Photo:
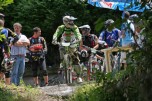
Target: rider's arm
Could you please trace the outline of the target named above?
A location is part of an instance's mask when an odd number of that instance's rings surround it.
[[[103,57],[99,56],[101,55],[96,54],[97,59],[103,60]]]
[[[121,37],[124,38],[125,36],[125,30],[121,30]]]
[[[64,27],[63,29],[64,25],[60,25],[62,26],[59,26],[53,36],[53,41],[57,41],[58,37],[61,35],[64,29]]]
[[[43,48],[44,46],[43,50],[46,54],[47,53],[47,49],[48,51],[46,41],[43,37]]]
[[[80,41],[82,40],[82,36],[77,26],[74,26],[74,34],[75,34],[77,39]]]
[[[6,29],[5,28],[2,32],[1,36],[2,38],[2,42],[4,46],[3,48],[4,50],[2,51],[6,53],[4,54],[7,54],[9,57],[10,53],[10,49],[7,38],[8,36],[8,30]]]
[[[98,49],[99,45],[98,43],[92,48]]]
[[[83,41],[81,39],[80,44],[80,50],[84,49],[83,48]]]
[[[3,44],[4,42],[4,52],[6,53],[10,53],[10,48],[6,39],[5,38]]]
[[[102,31],[99,36],[99,40],[101,41],[105,41],[105,37],[104,39],[105,34],[104,31]]]
[[[99,40],[97,36],[95,35],[94,34],[95,38],[95,46],[93,48],[97,49],[99,47],[98,40]]]
[[[4,52],[8,53],[9,52],[10,52],[8,45],[7,39],[8,35],[8,30],[4,28],[3,28],[1,32],[1,37],[0,35],[1,39],[1,40],[4,46]]]
[[[8,38],[10,36],[14,38],[18,36],[10,29],[8,27],[7,29],[11,34],[8,35]]]
[[[26,46],[30,45],[30,41],[28,39],[25,35],[21,35],[21,38],[15,43],[14,42],[14,46],[20,46],[18,47],[22,46]],[[24,39],[24,41],[20,40],[20,39]]]

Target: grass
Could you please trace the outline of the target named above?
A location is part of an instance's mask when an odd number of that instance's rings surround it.
[[[98,90],[98,86],[94,83],[89,83],[91,84],[86,84],[77,88],[76,92],[71,96],[70,97],[67,101],[98,101],[97,98],[94,98],[99,95],[96,93],[95,94],[96,90],[97,88]],[[98,95],[95,95],[96,94]]]
[[[21,84],[21,86],[9,85],[6,86],[4,83],[0,83],[0,101],[58,101],[54,99],[56,98],[53,98],[47,95],[42,92],[37,88],[34,88],[29,85],[27,86],[26,87],[24,83]],[[60,101],[62,100],[57,100]]]

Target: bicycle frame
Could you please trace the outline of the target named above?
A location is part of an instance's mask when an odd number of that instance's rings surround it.
[[[73,62],[72,57],[74,54],[73,55],[73,50],[76,46],[74,44],[68,43],[61,43],[61,46],[63,46],[65,50],[63,58],[63,62],[64,72],[64,78],[67,84],[68,82],[68,84],[71,83],[72,83],[72,66]]]
[[[84,63],[84,66],[88,67],[87,68],[87,79],[89,82],[92,78],[94,80],[97,78],[93,76],[95,75],[94,74],[96,73],[96,70],[100,70],[101,72],[101,65],[98,61],[96,55],[96,54],[98,50],[94,49],[95,48],[91,48],[89,47],[84,45],[84,47],[91,50],[91,57],[90,55],[88,62],[87,60],[87,64],[88,64],[90,65],[86,66],[86,63]]]

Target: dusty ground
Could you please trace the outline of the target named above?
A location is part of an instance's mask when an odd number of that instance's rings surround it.
[[[40,97],[38,101],[64,101],[64,99],[68,98],[68,96],[70,96],[75,90],[77,86],[69,86],[66,84],[61,84],[58,82],[56,81],[59,81],[61,78],[57,75],[49,75],[49,79],[51,83],[53,79],[54,82],[56,82],[54,85],[51,85],[52,83],[49,84],[49,86],[46,86],[38,87],[43,94],[45,95],[42,96],[38,96]],[[34,88],[33,78],[31,77],[24,77],[23,79],[26,85],[32,85]],[[57,86],[56,84],[57,83]],[[43,97],[43,100],[42,99]]]

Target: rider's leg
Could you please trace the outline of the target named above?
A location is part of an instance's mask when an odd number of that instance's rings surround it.
[[[60,68],[64,67],[63,66],[62,62],[64,57],[64,53],[65,53],[64,47],[60,46],[59,47],[60,59]]]
[[[3,80],[4,80],[5,76],[2,70],[2,66],[0,64],[0,81]],[[0,53],[0,63],[2,63],[3,59],[3,55],[4,54]],[[1,52],[1,47],[0,50]]]
[[[75,53],[73,58],[73,62],[74,70],[75,70],[77,74],[77,75],[78,80],[77,78],[78,82],[82,82],[82,77],[81,79],[82,75],[82,67],[81,67],[79,58],[77,53]]]
[[[41,61],[40,65],[41,63],[40,71],[41,69],[42,73],[45,83],[45,86],[49,85],[48,84],[48,75],[46,67],[46,64],[45,57],[43,61]]]
[[[35,86],[39,85],[38,76],[38,72],[37,74],[38,70],[38,66],[37,68],[38,64],[37,66],[38,62],[37,61],[33,61],[31,65],[32,66],[33,78],[34,84]]]
[[[1,81],[4,80],[5,76],[3,72],[0,72],[0,79]]]
[[[40,85],[39,84],[38,80],[38,76],[34,77],[33,78],[35,87],[36,86]]]
[[[122,69],[126,69],[127,66],[126,61],[126,52],[121,52],[121,61],[122,67],[121,65]]]
[[[11,84],[10,75],[10,71],[6,71],[8,72],[5,72],[5,83],[6,85],[10,85]]]

